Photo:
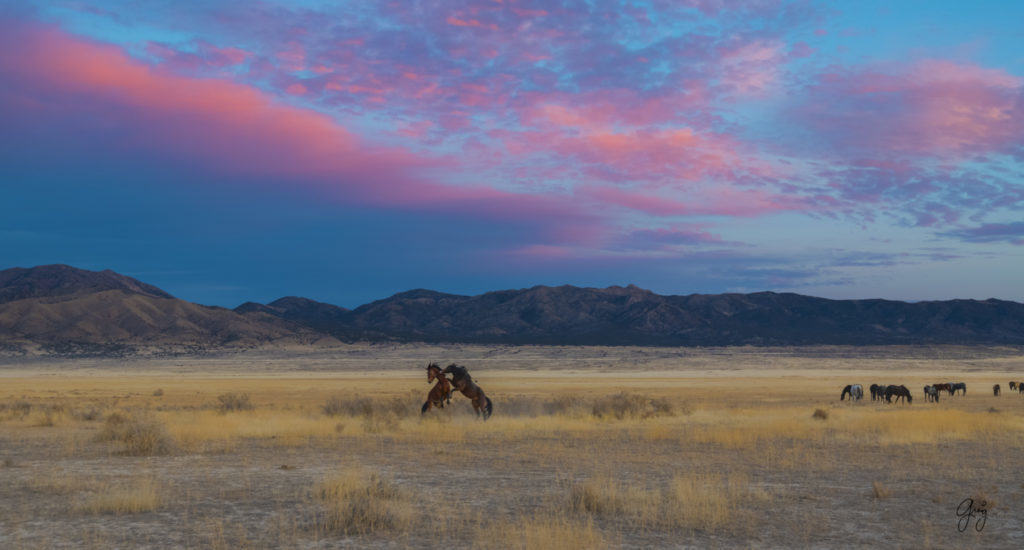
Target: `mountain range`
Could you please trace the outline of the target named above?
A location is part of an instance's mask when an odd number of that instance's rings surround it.
[[[635,286],[594,288],[536,286],[526,289],[497,291],[469,297],[420,289],[404,292],[351,310],[301,297],[286,297],[267,304],[246,302],[233,310],[190,303],[144,282],[110,271],[93,272],[63,265],[0,270],[0,353],[103,354],[133,353],[142,348],[188,353],[214,349],[301,346],[330,346],[353,341],[410,341],[558,345],[719,346],[945,344],[1024,345],[1024,304],[994,299],[909,302],[886,300],[833,300],[788,293],[659,295]]]

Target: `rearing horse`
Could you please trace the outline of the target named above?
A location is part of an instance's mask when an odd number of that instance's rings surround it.
[[[430,390],[427,400],[423,405],[421,409],[421,415],[426,413],[432,406],[440,408],[443,408],[446,400],[450,405],[452,390],[452,386],[450,382],[442,372],[440,367],[435,363],[431,363],[426,367],[428,383],[437,380],[435,386]]]
[[[441,371],[446,374],[452,374],[452,384],[465,396],[471,399],[473,407],[478,417],[482,414],[485,422],[491,415],[493,410],[493,406],[490,398],[486,396],[484,392],[472,379],[465,367],[458,366],[453,363]]]

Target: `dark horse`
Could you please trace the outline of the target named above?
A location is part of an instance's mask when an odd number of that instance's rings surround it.
[[[950,395],[954,395],[953,394],[952,384],[948,383],[936,383],[932,385],[938,391],[947,391]]]
[[[1010,381],[1009,383],[1009,387],[1011,391],[1016,391],[1017,389],[1017,383],[1014,381]]]
[[[953,396],[959,390],[964,396],[966,393],[966,384],[963,382],[959,382],[957,383],[952,383],[950,392]]]
[[[938,402],[939,400],[939,393],[935,386],[927,385],[929,386],[924,386],[925,401]]]
[[[452,384],[465,396],[471,399],[473,407],[478,417],[482,414],[485,421],[491,416],[493,410],[493,406],[490,398],[486,396],[484,392],[472,379],[465,367],[458,366],[453,363],[444,369],[442,373],[452,374]]]
[[[437,380],[436,384],[430,391],[426,400],[421,409],[421,414],[425,414],[433,406],[439,408],[443,408],[446,400],[450,404],[452,392],[452,386],[450,382],[442,372],[440,367],[435,363],[431,363],[426,367],[428,383]]]
[[[999,396],[1000,394],[1000,384],[996,383],[993,387],[993,392],[994,396]]]
[[[892,397],[896,396],[898,402],[901,397],[909,404],[912,403],[912,397],[909,390],[903,385],[898,386],[892,385],[888,385],[885,391],[885,397],[887,402],[892,402]]]
[[[883,399],[886,386],[877,384],[872,384],[869,388],[871,393],[872,401],[880,400]]]

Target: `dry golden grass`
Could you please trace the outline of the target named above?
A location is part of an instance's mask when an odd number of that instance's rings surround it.
[[[713,532],[728,526],[744,524],[751,519],[741,512],[754,501],[768,501],[772,499],[770,492],[762,486],[752,483],[748,475],[739,472],[726,475],[720,474],[679,474],[674,477],[668,491],[665,515],[674,525]]]
[[[121,518],[95,518],[86,533],[78,527],[82,514],[113,515],[159,510],[148,545],[213,548],[322,547],[353,546],[550,548],[655,547],[677,544],[715,547],[773,546],[828,547],[841,540],[860,547],[880,542],[869,538],[827,538],[821,534],[868,521],[865,532],[905,519],[892,544],[913,547],[949,527],[939,520],[967,495],[983,495],[1006,511],[1024,506],[1019,487],[995,487],[991,480],[1014,478],[1024,446],[1024,397],[977,392],[931,404],[898,405],[839,402],[839,390],[848,383],[895,382],[914,387],[944,379],[965,379],[971,389],[990,387],[1024,365],[1007,358],[986,359],[998,369],[955,375],[964,357],[949,360],[813,359],[752,353],[736,360],[726,353],[660,352],[652,366],[642,363],[647,350],[621,350],[634,361],[626,369],[591,350],[580,350],[590,365],[586,370],[550,362],[533,371],[470,367],[494,403],[495,415],[485,423],[475,418],[467,400],[457,395],[450,407],[421,416],[418,410],[430,388],[420,368],[398,369],[300,372],[290,362],[250,374],[241,362],[228,373],[196,368],[189,377],[170,370],[124,374],[124,369],[73,376],[13,376],[0,372],[0,528],[13,532],[14,547],[71,545],[74,537],[95,548],[132,546]],[[980,546],[1016,549],[1018,540],[988,538]],[[46,517],[56,528],[40,539],[33,517]],[[511,350],[531,355],[521,368],[538,358],[539,350]]]
[[[164,411],[157,415],[175,441],[188,450],[200,450],[211,444],[221,448],[233,448],[240,439],[260,439],[273,440],[276,445],[298,447],[307,445],[311,439],[335,437],[338,432],[339,420],[330,418],[314,416],[298,411],[255,410],[225,414],[215,410],[185,411]]]
[[[176,444],[163,423],[145,411],[135,414],[127,414],[113,413],[108,416],[103,428],[96,436],[97,441],[106,442],[117,442],[123,444],[118,453],[133,456],[145,456],[169,454],[175,450]]]
[[[687,474],[675,474],[667,487],[645,487],[626,483],[622,480],[608,475],[597,476],[571,485],[569,489],[570,507],[573,511],[628,522],[644,528],[697,529],[708,532],[714,532],[741,519],[745,522],[750,519],[740,510],[754,501],[768,501],[772,498],[767,490],[753,483],[746,474]]]
[[[383,478],[379,473],[359,468],[349,468],[327,478],[314,489],[314,494],[326,509],[323,524],[327,530],[347,534],[398,534],[407,533],[422,520],[418,506],[405,491],[390,480]]]
[[[555,515],[548,514],[511,521],[489,522],[476,527],[472,548],[485,549],[546,550],[550,549],[567,550],[581,550],[600,549],[608,547],[608,543],[591,520],[577,521]]]
[[[837,421],[837,428],[845,437],[863,439],[866,434],[872,434],[881,445],[899,445],[971,440],[986,440],[995,436],[1002,437],[1007,434],[1024,433],[1024,420],[1021,416],[959,410],[955,409],[936,409],[926,406],[912,410],[869,410],[845,412],[841,421]]]
[[[118,515],[139,513],[158,509],[161,503],[159,484],[153,478],[144,478],[133,481],[129,486],[105,486],[87,497],[84,502],[77,506],[77,510],[93,514],[113,514]]]

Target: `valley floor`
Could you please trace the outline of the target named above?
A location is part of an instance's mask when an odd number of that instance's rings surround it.
[[[1024,379],[1024,355],[1013,349],[928,348],[705,349],[440,346],[357,346],[314,353],[279,351],[192,358],[41,360],[0,362],[0,548],[431,548],[443,546],[495,548],[806,547],[1021,548],[1024,536],[1024,394],[1009,391],[1008,381]],[[423,367],[430,361],[463,363],[494,402],[494,417],[479,422],[465,398],[457,394],[448,408],[419,413],[429,388]],[[851,383],[904,384],[912,390],[912,404],[839,401],[842,387]],[[921,389],[926,383],[966,381],[968,393],[926,404]],[[956,515],[964,499],[973,499],[976,511],[969,517]]]

